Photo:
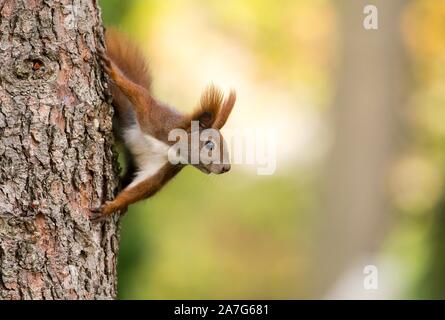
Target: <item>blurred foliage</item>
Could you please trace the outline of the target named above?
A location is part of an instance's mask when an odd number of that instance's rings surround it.
[[[269,0],[226,1],[210,0],[211,15],[217,17],[217,23],[232,36],[255,53],[260,61],[261,68],[258,72],[264,72],[263,76],[267,76],[267,72],[278,74],[283,77],[286,85],[302,82],[310,85],[311,89],[318,92],[320,96],[324,97],[327,83],[326,71],[329,71],[332,57],[324,51],[330,43],[328,37],[334,35],[329,29],[333,23],[333,10],[324,0],[311,1],[310,5],[306,1],[296,0],[284,0],[278,5]],[[308,26],[312,27],[308,33]]]
[[[296,290],[288,282],[297,282],[298,270],[305,267],[304,256],[294,251],[299,240],[295,228],[298,219],[306,219],[294,213],[304,211],[308,199],[295,199],[295,188],[286,177],[267,179],[254,183],[244,175],[236,172],[226,177],[212,177],[204,176],[192,168],[188,168],[156,197],[133,207],[124,221],[119,272],[126,277],[120,279],[120,293],[122,298],[150,298],[154,299],[247,297],[254,298],[292,296]],[[130,281],[126,281],[128,272],[132,272]]]
[[[445,299],[445,277],[443,273],[445,262],[445,201],[444,189],[445,177],[445,122],[441,120],[445,114],[445,48],[443,40],[445,36],[445,6],[438,1],[432,0],[416,0],[410,2],[402,15],[402,31],[409,56],[412,80],[407,108],[403,110],[405,129],[401,152],[393,168],[390,183],[391,196],[396,214],[396,222],[386,245],[386,251],[399,259],[400,266],[407,275],[401,281],[405,287],[401,297],[417,299]]]
[[[411,202],[410,209],[416,216],[409,219],[417,222],[417,228],[412,228],[411,232],[421,235],[417,246],[422,249],[412,252],[411,261],[417,260],[417,265],[421,264],[417,274],[417,284],[412,290],[410,297],[416,298],[445,299],[445,275],[443,271],[445,266],[445,196],[444,192],[445,174],[445,123],[442,119],[445,115],[445,44],[443,40],[445,36],[445,6],[440,1],[428,0],[417,0],[411,2],[404,15],[403,29],[413,67],[414,89],[407,114],[407,121],[411,139],[406,145],[407,150],[405,157],[416,158],[423,164],[405,174],[411,176],[411,195],[407,200]],[[419,255],[414,257],[416,251]]]
[[[124,17],[125,17],[134,0],[120,1],[122,0],[101,0],[100,4],[102,11],[102,15],[103,21],[105,25],[119,25]]]

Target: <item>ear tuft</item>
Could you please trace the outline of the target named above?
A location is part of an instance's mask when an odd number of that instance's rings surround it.
[[[217,129],[221,129],[225,124],[229,116],[233,109],[234,105],[236,101],[236,92],[233,90],[231,90],[229,96],[225,99],[224,103],[220,109],[214,122],[212,126]]]
[[[212,84],[206,88],[201,97],[200,105],[202,110],[208,112],[209,112],[215,116],[217,115],[221,107],[221,106],[223,99],[223,94],[221,90]]]

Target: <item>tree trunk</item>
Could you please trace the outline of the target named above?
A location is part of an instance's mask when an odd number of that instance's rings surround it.
[[[407,0],[375,0],[371,3],[378,8],[378,30],[366,30],[363,26],[364,15],[363,10],[371,1],[363,0],[340,0],[335,2],[338,8],[341,36],[341,60],[336,83],[338,87],[332,111],[332,116],[336,134],[328,163],[322,205],[319,216],[320,226],[317,235],[317,255],[315,268],[318,296],[325,294],[334,284],[356,261],[366,257],[366,261],[354,271],[359,277],[352,290],[356,293],[363,291],[363,269],[366,264],[376,264],[374,256],[378,251],[390,223],[390,210],[387,203],[386,188],[388,171],[395,149],[398,123],[397,115],[403,103],[407,67],[404,60],[404,50],[399,28],[400,17]]]
[[[114,197],[118,184],[118,174],[116,157],[113,151],[112,112],[104,87],[104,77],[95,55],[96,49],[103,46],[103,30],[97,1],[83,0],[0,0],[0,233],[0,299],[108,299],[116,297],[116,261],[118,250],[118,217],[102,223],[91,223],[89,219],[90,209]]]

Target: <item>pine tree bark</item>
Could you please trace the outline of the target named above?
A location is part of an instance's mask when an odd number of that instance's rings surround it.
[[[103,46],[103,30],[97,1],[83,0],[0,0],[0,299],[111,299],[116,297],[116,261],[118,250],[118,216],[106,222],[94,223],[89,221],[90,208],[99,206],[103,202],[114,197],[118,185],[118,171],[115,153],[113,152],[112,113],[102,71],[95,54],[98,48]]]

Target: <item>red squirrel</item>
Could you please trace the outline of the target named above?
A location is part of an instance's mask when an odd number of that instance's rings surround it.
[[[99,208],[92,210],[91,219],[104,218],[117,211],[124,212],[129,205],[138,201],[152,196],[183,169],[186,164],[182,163],[173,164],[168,157],[169,150],[176,141],[169,141],[169,133],[174,129],[184,129],[188,136],[188,142],[190,148],[191,135],[209,128],[215,129],[220,139],[204,141],[199,141],[199,149],[206,148],[207,152],[219,151],[220,158],[207,164],[201,161],[192,165],[206,173],[213,173],[220,174],[230,170],[230,164],[226,161],[228,154],[224,139],[219,131],[225,124],[234,106],[236,98],[235,90],[231,92],[225,100],[221,91],[214,86],[209,86],[202,94],[200,104],[192,114],[184,114],[155,99],[151,92],[151,78],[142,54],[139,48],[118,31],[111,29],[106,30],[106,43],[107,51],[99,50],[99,55],[102,66],[111,79],[110,87],[113,98],[113,104],[118,125],[118,138],[123,142],[127,165],[126,172],[122,180],[123,189],[114,200],[106,202]],[[199,126],[192,126],[192,121],[199,121]]]

